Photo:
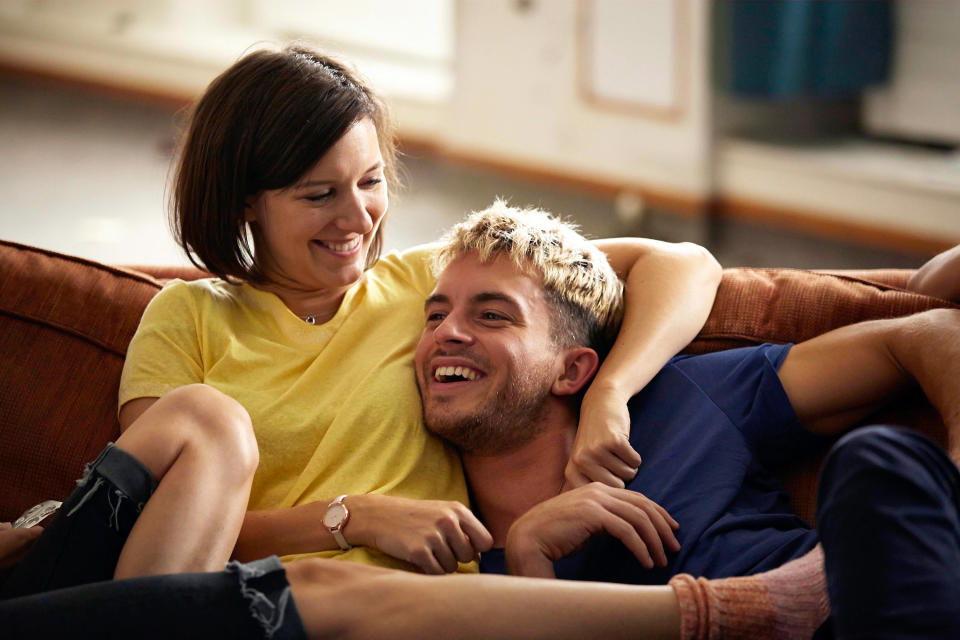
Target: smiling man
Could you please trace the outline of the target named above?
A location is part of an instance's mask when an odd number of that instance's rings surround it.
[[[713,578],[762,574],[813,551],[816,570],[818,533],[793,514],[770,468],[806,451],[867,415],[893,392],[919,381],[950,427],[953,454],[960,452],[960,399],[955,386],[960,376],[959,312],[940,311],[846,327],[798,345],[768,345],[675,359],[630,403],[631,445],[645,457],[639,473],[623,490],[594,484],[563,493],[563,471],[575,436],[580,394],[589,382],[621,318],[621,289],[603,256],[570,227],[541,211],[513,209],[500,202],[455,227],[438,254],[439,283],[425,304],[426,326],[415,356],[427,427],[460,447],[477,511],[500,549],[483,555],[482,570],[530,575],[662,585],[680,573]],[[834,622],[840,634],[869,629],[868,635],[922,624],[925,638],[960,630],[955,604],[960,595],[960,473],[941,448],[915,433],[884,427],[859,429],[835,446],[822,477],[818,520],[824,544]],[[699,584],[684,577],[671,581],[689,618],[683,595]],[[768,580],[763,587],[777,605],[778,593]],[[903,576],[924,576],[924,581],[907,584]],[[819,615],[812,601],[807,622]]]

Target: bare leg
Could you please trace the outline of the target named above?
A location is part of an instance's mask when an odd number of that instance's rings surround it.
[[[178,388],[163,396],[134,421],[115,444],[139,460],[156,478],[158,485],[136,522],[124,546],[115,571],[115,579],[169,573],[221,570],[231,554],[245,513],[254,472],[258,463],[258,451],[248,415],[238,402],[209,386],[197,384]]]
[[[427,576],[330,560],[302,560],[286,564],[287,577],[308,638],[412,638],[435,637],[479,638],[521,638],[548,637],[552,639],[593,637],[612,638],[679,638],[680,614],[675,592],[668,586],[650,587],[486,575]]]

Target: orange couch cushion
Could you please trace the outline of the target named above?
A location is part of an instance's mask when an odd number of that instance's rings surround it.
[[[866,320],[907,315],[937,307],[954,306],[945,301],[906,291],[877,279],[864,278],[871,273],[860,271],[856,275],[788,269],[754,268],[725,269],[713,309],[703,329],[687,351],[691,353],[701,353],[767,342],[781,343],[802,341],[838,327]],[[879,270],[875,273],[888,281],[905,283],[910,271]]]
[[[120,432],[116,417],[117,388],[126,348],[138,324],[142,310],[161,286],[150,276],[0,240],[0,437],[0,521],[9,521],[34,504],[49,499],[63,499],[71,491],[85,464],[96,456],[106,442],[115,439]]]

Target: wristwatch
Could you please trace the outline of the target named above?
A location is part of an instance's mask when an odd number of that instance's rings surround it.
[[[348,496],[345,494],[339,496],[330,503],[323,518],[323,523],[329,530],[341,549],[345,551],[352,548],[345,538],[342,532],[349,520],[350,513],[343,501]]]

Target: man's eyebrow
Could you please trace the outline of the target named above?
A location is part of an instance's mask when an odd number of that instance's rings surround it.
[[[480,303],[496,301],[505,303],[519,309],[520,305],[516,299],[508,295],[497,292],[482,292],[472,297],[471,301],[474,303]],[[426,300],[424,306],[425,309],[433,304],[450,304],[450,299],[446,294],[437,293],[429,296]]]
[[[292,186],[297,189],[319,186],[335,183],[335,180],[309,180],[296,183]],[[380,169],[384,166],[382,161],[378,161],[362,173],[366,174]]]
[[[432,304],[440,304],[449,303],[449,297],[443,294],[431,294],[426,300],[424,304],[424,310]]]
[[[486,302],[503,302],[515,307],[519,308],[520,306],[518,302],[515,298],[505,294],[497,292],[484,292],[478,294],[473,297],[473,301],[481,303]]]

